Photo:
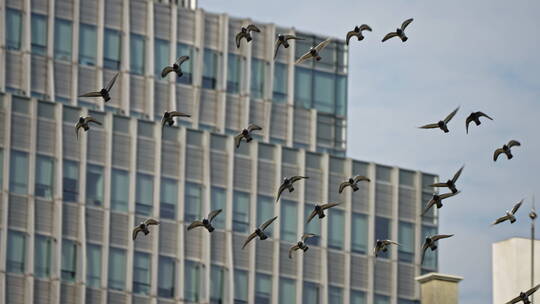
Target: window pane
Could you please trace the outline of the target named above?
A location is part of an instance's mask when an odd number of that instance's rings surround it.
[[[338,249],[343,249],[344,241],[344,213],[342,210],[334,209],[330,209],[328,213],[328,234],[329,232],[328,247]]]
[[[160,256],[159,259],[158,285],[158,297],[173,298],[175,295],[175,272],[176,274],[175,259],[168,257]]]
[[[72,22],[67,20],[59,19],[55,19],[54,48],[55,58],[67,61],[70,61],[72,57]]]
[[[321,225],[320,223],[321,221],[316,218],[309,223],[305,224],[305,228],[304,232],[307,233],[312,233],[317,235],[320,236],[321,229]],[[304,209],[304,218],[306,221],[310,214],[314,209],[316,205],[306,203]],[[315,238],[310,238],[306,240],[306,244],[311,245],[319,246],[319,237],[313,237]]]
[[[338,75],[337,77],[336,75],[336,113],[337,115],[346,116],[347,112],[347,77]]]
[[[117,70],[120,68],[121,42],[121,37],[119,32],[115,30],[109,29],[105,29],[104,44],[104,61],[103,63],[105,68]]]
[[[233,54],[228,54],[227,86],[227,92],[233,94],[238,94],[240,89],[241,75],[242,70],[241,67],[241,57],[237,55]]]
[[[8,8],[6,11],[6,28],[5,26],[6,34],[6,42],[8,49],[15,50],[20,50],[21,46],[22,21],[22,16],[20,11]]]
[[[436,270],[437,268],[437,251],[433,251],[429,249],[427,250],[426,250],[422,267],[425,268],[432,270]],[[437,227],[422,226],[422,241],[423,243],[426,237],[432,236],[437,234]]]
[[[241,192],[235,191],[233,201],[233,230],[237,232],[247,233],[249,229],[249,216],[250,212],[249,205],[249,194]],[[265,230],[266,232],[271,230]]]
[[[51,255],[51,238],[39,235],[36,235],[35,239],[34,260],[34,271],[36,276],[41,278],[50,277]]]
[[[63,201],[74,202],[78,201],[79,173],[79,163],[72,161],[64,160],[63,167]]]
[[[295,105],[309,109],[312,103],[312,71],[304,68],[296,67],[295,70],[295,86],[294,90],[295,96]]]
[[[86,269],[87,275],[87,285],[91,287],[99,288],[101,284],[101,246],[96,245],[92,244],[87,244],[87,271]],[[109,261],[110,264],[113,261]]]
[[[216,86],[217,70],[218,53],[214,51],[209,49],[204,49],[203,76],[202,83],[202,87],[208,89],[215,89]]]
[[[226,209],[226,193],[225,189],[214,187],[212,187],[211,192],[211,209],[214,210],[222,209],[222,213],[213,219],[212,225],[217,229],[225,229]]]
[[[281,224],[280,237],[282,240],[294,243],[297,241],[298,210],[297,203],[293,201],[282,200],[280,222]]]
[[[222,267],[213,265],[211,266],[210,299],[210,304],[218,304],[224,303],[225,299],[225,282],[226,284],[225,269]]]
[[[256,275],[255,288],[255,303],[260,304],[270,304],[272,299],[272,277],[269,275],[257,273]]]
[[[98,206],[102,206],[103,202],[103,168],[100,166],[88,164],[87,166],[86,195],[86,204],[91,205]]]
[[[185,276],[184,280],[185,284],[184,297],[186,301],[194,302],[198,302],[200,297],[199,291],[200,289],[200,283],[201,279],[200,272],[200,268],[199,264],[191,261],[185,261]]]
[[[413,262],[414,258],[414,241],[415,243],[414,234],[414,225],[410,223],[400,222],[398,231],[399,235],[398,243],[401,245],[398,248],[399,261],[409,262]]]
[[[129,175],[127,171],[116,169],[112,169],[111,180],[112,178],[111,187],[111,209],[116,211],[127,212],[128,210],[129,184]]]
[[[182,77],[176,77],[178,83],[182,83],[186,84],[191,85],[193,81],[193,73],[192,64],[195,59],[194,54],[193,47],[191,46],[179,43],[177,46],[177,57],[184,56],[188,56],[191,58],[182,64],[181,68],[183,73]]]
[[[286,64],[276,62],[274,65],[274,70],[273,93],[273,102],[285,103],[287,101],[288,89],[288,69]]]
[[[160,217],[170,219],[176,219],[176,209],[178,197],[178,183],[176,180],[167,178],[162,178],[160,188],[161,186],[160,201]]]
[[[284,278],[280,278],[279,287],[279,303],[282,304],[292,304],[296,303],[296,294],[295,281],[291,279]]]
[[[7,256],[7,271],[13,273],[25,273],[25,257],[26,251],[25,234],[20,232],[12,231],[8,231],[8,235]]]
[[[126,261],[125,250],[114,248],[111,247],[109,253],[108,273],[109,275],[108,282],[108,286],[110,289],[121,290],[125,289],[126,269]]]
[[[137,173],[136,205],[136,214],[147,216],[149,216],[152,214],[153,204],[153,177],[150,175],[139,173]]]
[[[27,194],[28,190],[28,154],[24,152],[15,151],[13,150],[11,154],[10,167],[10,191],[17,194]]]
[[[54,162],[51,157],[38,155],[37,158],[35,184],[35,196],[42,197],[48,199],[52,199],[53,191],[54,169]]]
[[[251,99],[259,99],[263,98],[265,78],[265,63],[261,60],[253,58],[251,62]]]
[[[150,255],[146,253],[139,252],[135,252],[133,266],[133,292],[140,294],[149,294],[150,288],[150,278],[151,274],[150,267]]]
[[[79,62],[80,64],[93,66],[96,65],[96,59],[97,43],[96,28],[94,25],[80,24],[79,39]]]
[[[257,218],[256,225],[258,226],[274,216],[274,205],[275,203],[273,197],[262,196],[258,196],[257,203]],[[273,235],[274,225],[270,225],[269,227],[265,229],[265,233],[270,237]]]
[[[76,278],[77,253],[77,246],[75,242],[67,239],[63,239],[62,246],[62,250],[61,273],[61,277],[63,281],[74,282]]]
[[[351,236],[352,242],[351,248],[353,252],[365,254],[368,252],[368,239],[367,241],[368,226],[367,215],[352,213],[352,232]]]
[[[130,34],[130,71],[134,74],[143,75],[145,71],[144,65],[145,59],[145,41],[143,36],[136,34]]]
[[[185,188],[185,221],[190,223],[193,221],[202,219],[201,209],[202,205],[202,190],[200,184],[190,183],[186,183]]]
[[[329,303],[336,304],[343,303],[343,297],[342,288],[332,286],[329,287],[329,292],[328,299]]]
[[[304,282],[303,287],[302,303],[305,304],[319,304],[320,302],[319,286],[317,284],[309,282]]]
[[[234,274],[234,299],[235,303],[247,303],[248,299],[248,276],[247,271],[246,271],[235,269]]]
[[[47,20],[45,15],[32,14],[31,19],[31,49],[32,53],[40,55],[45,55],[47,51]]]
[[[360,291],[351,290],[350,297],[350,303],[353,304],[365,304],[367,303],[366,296],[364,292]]]
[[[315,108],[320,111],[327,113],[334,113],[335,109],[335,78],[333,74],[321,72],[315,72],[314,87],[314,91],[313,96],[314,98]]]
[[[155,74],[158,79],[161,79],[161,72],[164,67],[170,65],[169,60],[170,62],[170,45],[169,41],[160,39],[155,39],[154,50],[155,51],[154,56],[154,62]]]
[[[390,220],[386,218],[380,217],[376,217],[375,222],[375,240],[384,240],[391,239],[390,234]],[[384,252],[381,251],[378,255],[379,257],[384,258],[389,258],[390,254],[390,251]]]
[[[374,295],[374,304],[390,304],[390,297],[381,295]]]

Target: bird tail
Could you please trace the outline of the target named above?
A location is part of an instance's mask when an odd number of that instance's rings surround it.
[[[307,246],[305,246],[303,249],[304,253],[305,252],[310,248]]]
[[[512,159],[513,157],[513,155],[509,152],[508,154],[507,152],[507,157],[508,159]]]
[[[215,229],[213,226],[209,225],[208,230],[209,232],[213,232]]]
[[[322,212],[317,216],[321,219],[324,218],[326,215]]]
[[[437,202],[436,204],[437,208],[438,209],[442,208],[443,204],[441,202]]]
[[[512,223],[516,222],[516,219],[515,218],[512,218],[510,219],[510,223],[514,224]]]
[[[353,190],[355,192],[360,189],[358,188],[359,187],[353,184],[352,186],[351,184],[351,187]]]
[[[320,61],[321,60],[321,56],[317,56],[316,59],[316,61]]]
[[[251,142],[253,139],[250,135],[246,135],[245,138],[247,142]]]
[[[452,192],[453,193],[457,193],[458,191],[456,187],[452,185],[453,186],[449,187]]]
[[[406,42],[408,39],[408,37],[406,36],[402,36],[401,38],[402,42]]]
[[[438,248],[437,245],[433,245],[429,247],[431,248],[430,249],[433,251],[434,251]]]
[[[293,192],[295,189],[295,188],[291,186],[289,189],[289,192]]]
[[[104,95],[104,101],[107,102],[111,99],[110,95],[108,93],[105,97]]]
[[[84,132],[85,130],[86,132],[89,128],[89,126],[87,125],[83,125]]]
[[[268,238],[268,236],[267,235],[263,233],[264,234],[260,235],[260,240],[264,240]]]
[[[446,125],[445,124],[442,128],[442,130],[446,133],[450,132],[449,131]]]

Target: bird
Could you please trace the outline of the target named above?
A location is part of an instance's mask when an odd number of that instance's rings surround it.
[[[222,209],[212,210],[208,215],[207,218],[202,219],[202,221],[195,221],[190,224],[186,230],[190,230],[197,227],[205,227],[209,232],[213,232],[215,229],[211,224],[212,220],[221,212],[222,212]]]
[[[462,166],[454,175],[452,179],[445,182],[432,184],[430,187],[445,187],[449,188],[452,192],[453,193],[457,193],[458,191],[455,184],[460,176],[464,168],[464,166]]]
[[[168,66],[164,67],[161,73],[161,77],[163,78],[167,76],[170,72],[175,72],[179,78],[180,77],[184,74],[183,73],[181,67],[182,64],[186,61],[190,59],[190,57],[188,56],[180,56],[173,64],[172,66]]]
[[[327,38],[327,39],[323,41],[317,45],[310,48],[310,50],[299,58],[294,64],[298,64],[302,62],[311,58],[314,58],[318,61],[320,61],[322,57],[320,56],[320,52],[331,42],[331,38]]]
[[[293,35],[289,35],[279,34],[278,35],[275,45],[275,51],[274,60],[277,56],[277,54],[280,47],[282,45],[285,47],[283,48],[288,48],[289,46],[288,40],[294,39],[295,40],[305,40],[303,39]]]
[[[312,238],[310,237],[314,237],[317,235],[310,233],[304,233],[302,236],[300,241],[299,241],[294,245],[289,248],[289,258],[292,259],[292,254],[293,252],[298,250],[299,249],[303,250],[303,252],[306,252],[309,248],[305,243],[307,239]]]
[[[352,37],[356,36],[358,41],[362,41],[364,38],[363,34],[362,36],[362,31],[366,30],[371,32],[372,30],[373,29],[369,26],[365,24],[360,25],[362,26],[355,26],[355,28],[351,31],[348,32],[346,36],[346,44],[349,45],[349,42]]]
[[[503,153],[506,154],[508,160],[512,159],[513,157],[512,153],[511,152],[511,148],[515,146],[521,146],[520,142],[519,142],[515,140],[511,140],[507,143],[509,144],[502,145],[504,146],[495,150],[493,158],[494,161],[497,161],[499,155]]]
[[[428,248],[432,249],[431,250],[431,251],[435,251],[437,249],[437,245],[434,243],[441,239],[448,238],[453,236],[453,234],[449,235],[435,235],[426,237],[425,241],[423,245],[422,252],[421,264],[423,264],[425,253]]]
[[[277,194],[276,202],[279,200],[281,195],[284,190],[288,189],[290,193],[294,191],[293,183],[302,179],[307,179],[310,177],[304,176],[293,176],[289,178],[288,177],[284,177],[283,181],[278,190],[278,196]]]
[[[397,28],[395,32],[391,32],[386,35],[382,40],[382,42],[384,42],[389,39],[394,37],[398,37],[403,41],[401,42],[405,42],[409,39],[408,38],[405,34],[405,29],[413,20],[413,18],[411,18],[406,20],[402,23],[401,28]]]
[[[191,117],[191,115],[176,111],[170,111],[172,112],[165,111],[162,118],[161,123],[162,121],[162,129],[165,125],[172,126],[174,123],[174,117]]]
[[[252,233],[248,236],[242,247],[243,250],[249,242],[253,239],[258,236],[260,240],[264,240],[268,238],[268,237],[263,231],[271,224],[276,220],[278,216],[276,216],[268,220],[261,225]]]
[[[245,139],[247,143],[248,142],[252,141],[251,132],[256,131],[262,130],[262,128],[257,125],[253,124],[249,124],[249,126],[245,129],[242,130],[239,134],[235,136],[235,144],[237,149],[240,145],[242,139]]]
[[[236,42],[237,48],[240,48],[241,39],[244,38],[246,39],[248,43],[252,40],[251,33],[252,31],[256,32],[260,32],[260,29],[256,26],[252,24],[251,24],[246,27],[242,27],[240,32],[236,34]]]
[[[106,87],[96,92],[91,92],[80,95],[78,96],[81,97],[101,97],[103,98],[105,102],[107,102],[111,99],[110,95],[110,91],[116,80],[119,74],[120,73],[116,73],[114,77],[110,80]]]
[[[454,193],[447,193],[439,195],[440,194],[434,194],[431,200],[429,201],[421,215],[425,215],[425,213],[434,205],[438,206],[437,207],[437,209],[439,209],[443,206],[442,201],[442,200],[456,195],[460,193],[460,191],[458,191]]]
[[[339,203],[326,203],[328,204],[317,205],[316,204],[314,209],[308,217],[307,222],[308,224],[317,214],[319,218],[319,219],[323,218],[327,215],[324,214],[324,210],[331,208],[335,206],[339,205]]]
[[[472,112],[466,119],[466,132],[468,135],[468,128],[470,123],[473,122],[477,125],[476,126],[480,125],[481,124],[480,117],[485,117],[491,120],[493,120],[491,117],[484,113],[480,111],[476,112]]]
[[[506,304],[512,304],[521,302],[524,304],[530,304],[532,303],[528,298],[535,292],[540,288],[540,284],[539,284],[534,287],[530,289],[525,292],[520,292],[519,296],[505,303]]]
[[[133,239],[134,241],[137,237],[138,233],[142,231],[146,235],[148,235],[150,233],[149,229],[148,229],[150,225],[159,225],[159,221],[156,220],[152,218],[149,218],[142,222],[134,228],[132,234]]]
[[[450,132],[449,131],[447,125],[450,121],[455,115],[459,109],[459,107],[452,112],[443,120],[442,120],[437,123],[429,124],[419,127],[423,129],[439,128],[445,132],[446,133]]]
[[[387,252],[388,250],[388,246],[393,244],[398,246],[400,245],[396,242],[391,240],[378,240],[377,239],[375,248],[373,249],[373,253],[376,258],[381,250],[383,252]]]
[[[98,125],[102,125],[102,123],[98,121],[94,118],[90,116],[88,116],[84,117],[80,116],[78,121],[75,127],[76,129],[76,135],[78,140],[79,134],[79,129],[82,127],[86,133],[90,127],[89,123],[94,123]]]
[[[518,202],[518,203],[514,205],[511,211],[506,211],[506,215],[497,219],[496,221],[492,223],[492,225],[496,225],[498,224],[506,221],[509,220],[512,225],[515,221],[516,222],[515,214],[523,203],[523,199]]]
[[[339,187],[339,193],[341,194],[344,189],[349,186],[353,189],[354,193],[355,192],[359,189],[357,185],[357,183],[361,181],[365,181],[370,182],[370,179],[364,176],[357,175],[348,179],[348,180],[341,183]]]

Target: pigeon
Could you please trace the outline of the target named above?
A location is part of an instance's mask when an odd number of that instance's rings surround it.
[[[442,201],[442,200],[456,195],[460,193],[460,191],[458,191],[454,193],[447,193],[439,195],[438,194],[434,194],[431,200],[430,200],[422,213],[422,215],[426,215],[424,214],[434,205],[438,206],[437,207],[437,209],[439,209],[443,206]]]
[[[235,144],[237,149],[240,145],[242,139],[244,139],[249,143],[253,139],[251,136],[251,132],[255,131],[262,130],[262,128],[254,124],[250,124],[247,128],[248,129],[243,129],[242,132],[235,136]]]
[[[512,159],[513,157],[512,153],[511,152],[511,148],[515,146],[521,146],[520,142],[519,142],[515,140],[511,140],[507,143],[509,144],[502,145],[504,146],[495,150],[493,160],[495,161],[497,160],[499,155],[503,153],[506,154],[508,160]]]
[[[268,220],[258,227],[253,233],[248,236],[242,247],[243,250],[250,241],[258,236],[260,240],[264,240],[268,238],[268,236],[263,232],[271,223],[277,219],[277,216],[274,217]]]
[[[491,120],[493,120],[491,117],[484,113],[480,111],[476,112],[473,112],[467,117],[466,122],[466,132],[468,135],[468,129],[469,125],[471,122],[475,122],[476,126],[480,125],[481,124],[480,117],[485,117]]]
[[[455,174],[452,179],[445,182],[432,184],[430,187],[448,187],[452,192],[453,193],[457,193],[458,191],[455,184],[456,183],[464,168],[464,166],[462,166]]]
[[[86,133],[90,127],[89,123],[94,123],[100,125],[102,125],[103,124],[90,116],[83,117],[81,116],[78,121],[75,127],[76,129],[76,135],[78,140],[79,134],[79,129],[82,127]]]
[[[377,257],[379,252],[381,251],[383,252],[387,252],[388,250],[388,246],[393,244],[398,246],[400,245],[396,242],[391,240],[378,240],[377,239],[375,248],[373,250],[374,256]]]
[[[327,39],[315,46],[310,48],[310,50],[299,58],[295,63],[296,64],[302,63],[302,62],[311,58],[315,58],[318,61],[320,61],[322,57],[320,56],[320,52],[331,42],[331,38],[327,38]]]
[[[283,191],[287,189],[290,191],[288,192],[293,192],[294,190],[293,183],[302,179],[306,179],[310,177],[304,176],[294,176],[289,178],[287,177],[284,178],[282,183],[279,188],[278,193],[276,200],[277,203]]]
[[[162,122],[162,129],[165,125],[172,126],[174,123],[174,117],[191,117],[191,115],[176,111],[166,112],[168,111],[164,112],[161,122]]]
[[[187,230],[190,230],[197,227],[205,227],[209,232],[213,232],[215,229],[211,224],[212,220],[221,212],[222,212],[222,209],[212,211],[207,215],[209,216],[201,221],[195,221],[188,226]]]
[[[500,223],[504,222],[508,220],[513,224],[515,222],[516,222],[515,214],[523,203],[523,199],[518,202],[518,203],[514,205],[511,211],[506,211],[506,215],[497,219],[496,221],[492,223],[492,225],[496,225]]]
[[[371,27],[365,24],[360,25],[362,26],[355,26],[355,28],[351,31],[348,32],[346,36],[346,44],[349,45],[349,42],[352,37],[356,36],[358,41],[362,41],[364,38],[363,34],[362,36],[362,31],[366,30],[371,32],[372,31]]]
[[[308,224],[317,214],[319,218],[319,219],[323,218],[327,215],[324,214],[324,210],[331,208],[335,206],[339,205],[339,203],[326,203],[328,204],[319,205],[315,205],[315,207],[314,209],[308,217],[307,222]]]
[[[156,220],[151,218],[149,218],[142,222],[134,228],[132,233],[133,239],[134,241],[140,231],[144,232],[145,235],[148,235],[150,233],[149,229],[148,229],[150,225],[159,225],[159,221]]]
[[[302,236],[300,241],[299,241],[294,245],[289,248],[289,259],[292,259],[292,254],[293,252],[298,250],[299,249],[303,250],[303,252],[306,252],[309,248],[305,243],[306,240],[312,237],[314,237],[317,235],[310,233],[304,233]]]
[[[459,107],[458,107],[443,120],[442,120],[437,123],[429,124],[419,127],[423,129],[439,128],[445,132],[446,133],[450,132],[449,131],[447,125],[450,121],[455,115],[459,109]]]
[[[370,179],[364,176],[363,176],[358,175],[351,178],[350,178],[346,181],[341,183],[339,189],[339,193],[341,194],[344,189],[349,186],[353,189],[354,193],[355,192],[359,189],[357,185],[357,183],[361,181],[365,181],[370,182]]]
[[[282,45],[286,48],[290,47],[289,46],[288,40],[292,39],[297,40],[305,40],[302,38],[300,38],[293,35],[287,35],[279,34],[275,44],[275,51],[274,60],[277,56],[277,54],[280,47]]]
[[[432,249],[431,250],[431,251],[435,251],[437,249],[437,245],[434,243],[441,239],[448,238],[453,236],[453,234],[449,235],[435,235],[428,237],[427,236],[423,245],[422,252],[421,264],[423,264],[425,253],[428,248]]]
[[[162,70],[161,75],[162,78],[166,77],[170,72],[175,72],[179,78],[180,77],[184,74],[183,73],[181,67],[182,63],[183,63],[191,58],[188,56],[180,56],[173,64],[172,66],[167,66]]]
[[[252,31],[256,32],[260,32],[260,29],[254,25],[252,24],[251,24],[246,27],[242,27],[240,32],[236,35],[236,42],[237,48],[240,48],[241,39],[244,38],[249,42],[252,40],[251,33]]]
[[[525,292],[520,292],[519,296],[505,303],[506,304],[512,304],[521,302],[524,304],[530,304],[532,303],[528,298],[535,292],[540,288],[540,284],[539,284],[534,287],[530,289]]]
[[[382,42],[384,42],[389,39],[394,37],[398,37],[403,41],[401,42],[405,42],[409,39],[408,38],[405,34],[405,29],[413,20],[413,18],[411,18],[406,20],[402,23],[401,28],[397,28],[395,32],[391,32],[386,35],[382,40]]]
[[[78,96],[81,97],[101,97],[103,98],[105,102],[107,102],[111,99],[110,96],[110,91],[116,80],[119,74],[120,73],[116,73],[114,77],[110,80],[106,87],[96,92],[91,92],[80,95]]]

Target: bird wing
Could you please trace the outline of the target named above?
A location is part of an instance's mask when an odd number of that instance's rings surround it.
[[[396,242],[391,240],[383,240],[383,242],[385,245],[389,245],[391,244],[398,245],[399,247],[399,243]]]
[[[349,45],[349,43],[350,39],[354,36],[357,36],[358,34],[357,32],[353,31],[349,31],[346,36],[346,44]]]
[[[301,56],[295,63],[296,64],[302,63],[304,61],[312,57],[313,57],[311,53],[311,52],[308,51],[308,52]]]
[[[521,145],[520,142],[519,142],[515,140],[510,140],[508,144],[509,149],[510,148],[514,146],[519,146]]]
[[[358,175],[354,177],[354,181],[356,182],[365,181],[370,182],[370,179],[367,177]]]
[[[522,204],[523,203],[523,199],[521,200],[515,205],[513,207],[511,211],[512,214],[515,214],[518,210]]]
[[[459,107],[457,108],[447,116],[444,120],[445,123],[448,123],[455,115],[458,112],[459,108]]]
[[[493,160],[495,161],[497,160],[499,155],[503,153],[504,153],[504,149],[500,148],[499,148],[495,150],[494,153]]]
[[[240,146],[241,139],[243,138],[243,135],[241,134],[239,134],[234,137],[236,149],[237,148]]]
[[[255,124],[249,124],[248,128],[247,128],[249,132],[255,131],[257,130],[261,130],[263,129],[259,126]]]
[[[453,182],[455,183],[457,181],[461,174],[464,168],[464,164],[455,174],[452,179]]]
[[[222,209],[218,209],[218,210],[211,211],[208,215],[208,221],[210,221],[211,222],[218,214],[222,212]]]
[[[317,212],[315,209],[310,213],[310,216],[309,214],[308,218],[306,223],[308,223],[316,216]]]
[[[256,32],[260,32],[260,29],[256,26],[252,24],[251,24],[247,26],[247,30],[251,32],[252,31]]]
[[[324,49],[331,41],[331,38],[330,37],[320,43],[316,46],[315,45],[315,49],[317,52],[321,52],[323,48]]]
[[[282,43],[281,42],[279,39],[277,39],[275,44],[275,48],[274,59],[277,57],[278,51]]]
[[[263,223],[259,228],[262,230],[264,230],[277,219],[278,216],[276,216],[272,218]]]
[[[344,189],[348,186],[350,186],[350,183],[347,181],[343,182],[342,182],[339,187],[339,193],[341,194]]]
[[[308,239],[316,236],[316,234],[310,233],[304,233],[301,238],[302,241],[304,242]]]
[[[430,187],[447,187],[447,184],[442,182],[440,183],[435,183],[430,185]]]
[[[159,221],[152,218],[148,218],[150,219],[145,220],[145,224],[148,225],[159,225]]]
[[[242,247],[243,250],[247,244],[257,236],[258,235],[254,232],[248,236]]]
[[[386,42],[385,41],[394,37],[396,37],[399,35],[395,32],[391,32],[389,33],[385,36],[384,37],[382,40],[382,42]]]
[[[304,176],[294,176],[290,178],[290,180],[291,184],[297,181],[304,179],[308,179],[310,177]]]
[[[474,113],[470,114],[466,119],[466,132],[468,135],[468,129],[469,125],[474,119]]]
[[[458,191],[454,193],[447,193],[439,195],[440,199],[442,200],[456,195],[460,193],[460,191]]]
[[[236,36],[235,40],[236,40],[237,49],[238,48],[240,48],[240,45],[241,39],[245,37],[245,33],[241,32],[239,32]]]
[[[488,118],[488,119],[493,120],[491,117],[484,113],[480,111],[478,112],[477,113],[478,117],[483,117],[481,116]]]
[[[413,21],[413,18],[411,18],[406,20],[402,23],[401,27],[401,31],[402,30],[404,31],[407,26]]]
[[[291,39],[298,40],[304,40],[306,39],[302,38],[292,35],[285,35],[284,38],[286,41]]]
[[[340,204],[341,203],[329,203],[321,205],[321,208],[324,210],[331,208]]]
[[[491,224],[493,225],[496,225],[505,221],[509,219],[509,216],[505,215],[505,216],[499,218],[495,221]]]
[[[287,187],[286,188],[285,184],[281,184],[278,190],[278,194],[276,199],[276,203],[278,201],[282,193]]]
[[[78,96],[79,97],[101,97],[101,93],[99,92],[88,92],[90,93],[86,93]]]
[[[75,129],[76,127],[75,133],[76,131],[76,137],[78,141],[79,133],[79,129],[83,126],[79,123],[77,123]]]
[[[421,264],[422,265],[424,260],[426,251],[429,247],[427,242],[426,241],[423,245],[422,249]]]
[[[94,118],[90,116],[86,116],[88,117],[85,117],[84,121],[86,122],[84,123],[95,123],[99,125],[102,125],[102,123],[98,121]]]
[[[434,242],[439,240],[442,239],[448,238],[453,236],[453,234],[449,235],[435,235],[431,237],[431,238]]]
[[[289,251],[289,258],[292,259],[292,253],[300,248],[298,245],[293,245],[295,246],[290,247],[288,253]]]
[[[366,24],[362,24],[359,28],[360,32],[364,31],[365,30],[370,31],[371,33],[372,29],[372,28]]]
[[[517,297],[513,299],[508,302],[504,303],[506,304],[510,304],[519,303],[521,301],[521,297],[519,296],[517,296]]]
[[[525,292],[527,296],[529,296],[533,294],[535,292],[540,288],[540,284],[539,284],[534,287]]]
[[[187,228],[187,230],[190,230],[197,227],[201,227],[205,225],[201,222],[203,221],[195,221],[191,223]]]
[[[132,233],[132,237],[134,241],[135,240],[138,234],[142,229],[138,226],[134,228]]]
[[[115,74],[115,75],[109,82],[105,88],[108,91],[110,91],[116,80],[119,74],[119,72]]]
[[[180,66],[182,63],[190,59],[190,57],[185,55],[178,57],[176,61],[175,62],[176,64]]]
[[[172,111],[168,113],[172,116],[170,117],[191,117],[191,115],[184,113],[176,111]]]
[[[165,66],[167,67],[164,67],[161,73],[161,77],[163,78],[167,76],[170,72],[174,71],[173,67],[169,66]]]
[[[433,199],[431,199],[426,206],[423,211],[421,215],[422,215],[422,216],[426,214],[429,209],[435,204],[435,200]]]
[[[428,124],[420,127],[418,128],[426,129],[437,128],[439,127],[437,123],[431,123],[433,124]]]

